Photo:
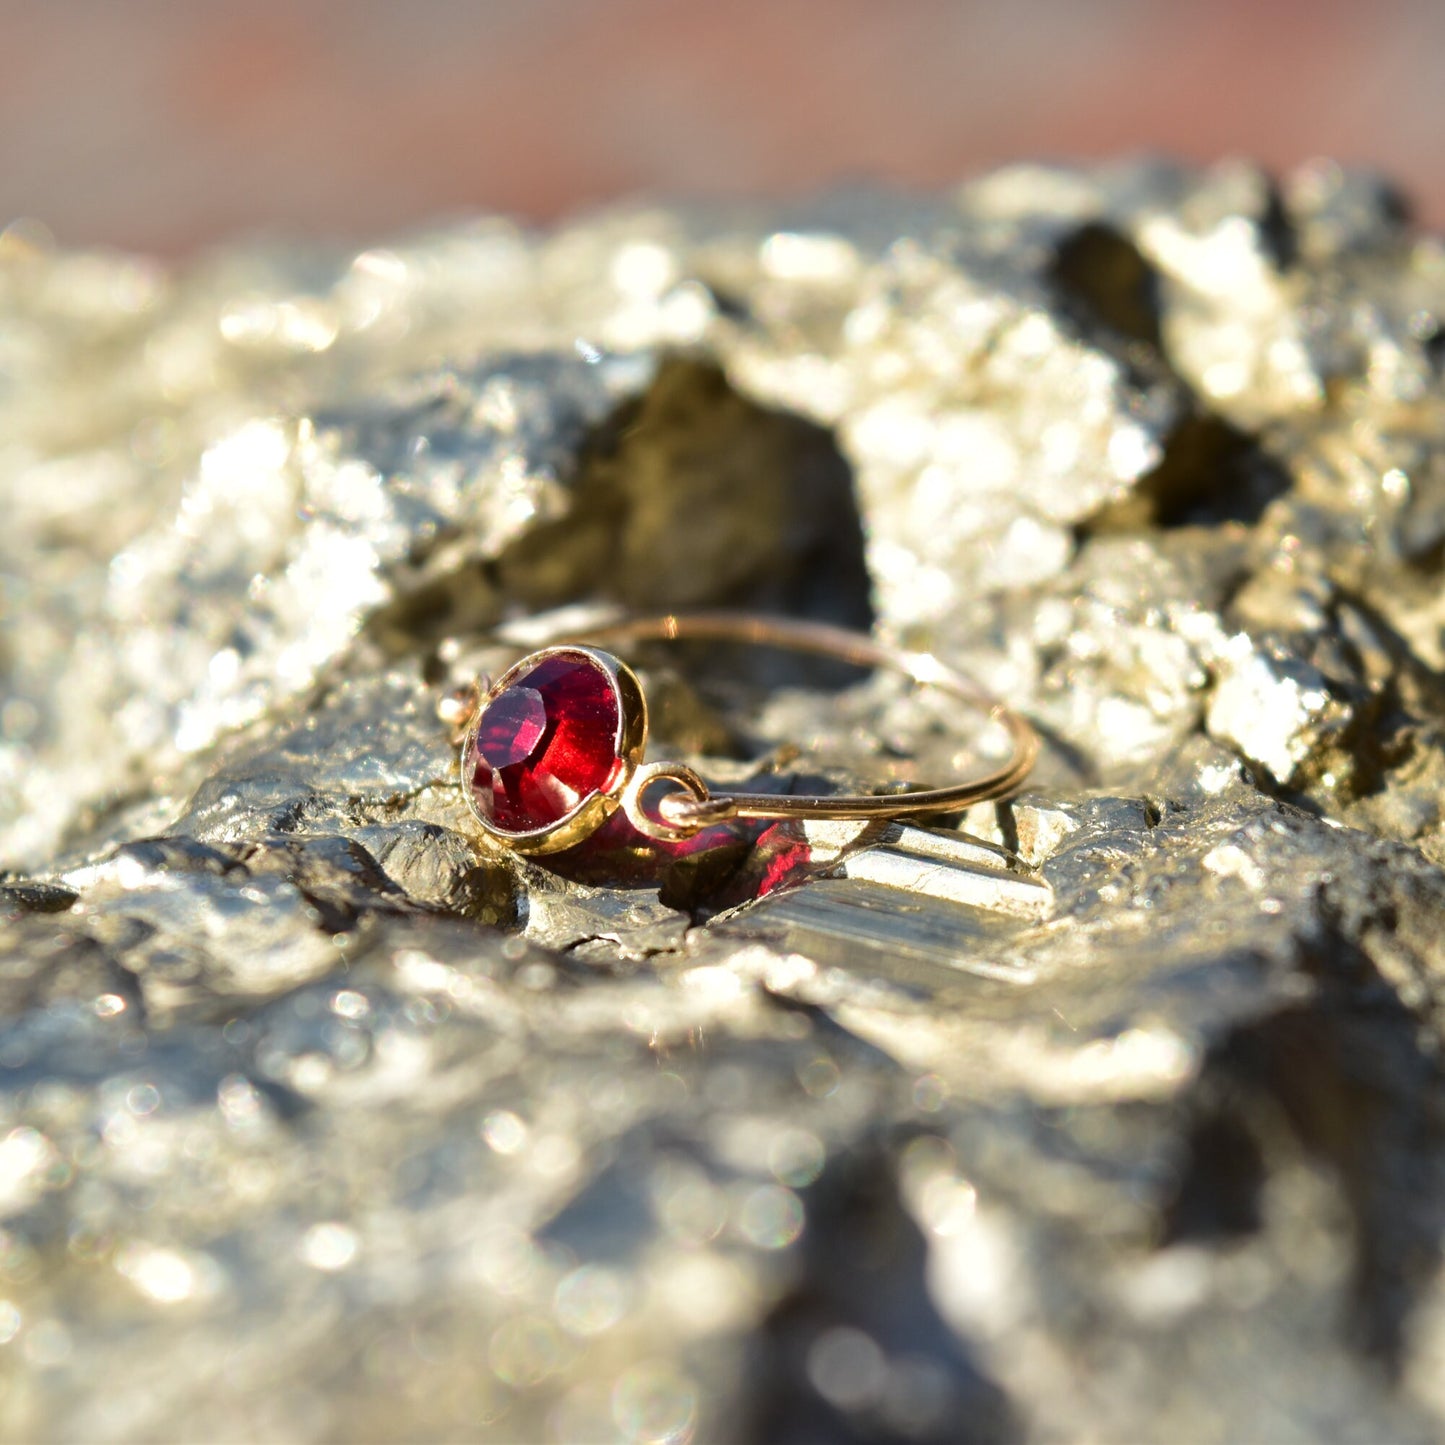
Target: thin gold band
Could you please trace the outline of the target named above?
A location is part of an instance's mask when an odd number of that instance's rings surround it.
[[[654,777],[668,777],[687,786],[662,798],[655,807],[666,829],[683,833],[727,819],[871,819],[956,811],[977,802],[1003,797],[1018,788],[1030,772],[1039,749],[1039,736],[1024,717],[930,654],[892,648],[861,634],[827,624],[718,611],[638,618],[569,630],[566,640],[611,646],[648,641],[709,641],[743,643],[804,652],[903,674],[919,685],[935,686],[980,709],[1007,731],[1014,745],[1011,759],[997,770],[949,787],[894,794],[844,795],[781,795],[711,792],[691,771],[672,764],[656,764]]]

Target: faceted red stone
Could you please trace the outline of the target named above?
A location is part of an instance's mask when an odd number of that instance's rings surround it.
[[[500,832],[522,834],[545,828],[572,815],[589,795],[608,789],[622,766],[618,751],[620,700],[612,679],[600,665],[583,652],[556,652],[512,676],[506,687],[486,701],[467,748],[463,771],[480,814]]]

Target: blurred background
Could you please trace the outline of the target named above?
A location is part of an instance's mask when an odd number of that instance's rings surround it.
[[[652,0],[0,0],[0,227],[19,216],[39,219],[66,245],[111,244],[175,255],[238,233],[367,238],[445,214],[484,208],[539,221],[637,192],[673,197],[790,194],[861,175],[928,187],[1018,157],[1069,158],[1156,149],[1200,160],[1246,154],[1279,168],[1323,154],[1382,167],[1402,183],[1427,224],[1445,222],[1445,150],[1439,142],[1440,68],[1445,55],[1445,4],[1432,0],[1186,0]]]

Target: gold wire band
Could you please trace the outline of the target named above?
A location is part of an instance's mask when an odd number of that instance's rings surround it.
[[[975,803],[1005,796],[1019,787],[1033,767],[1040,741],[1032,725],[1021,715],[930,654],[894,648],[861,634],[827,624],[723,611],[711,611],[629,619],[570,629],[547,645],[568,641],[608,646],[651,641],[707,641],[741,643],[804,652],[861,666],[898,672],[922,686],[935,686],[979,709],[1008,732],[1014,746],[1010,760],[997,770],[949,787],[890,794],[842,795],[777,795],[740,792],[713,793],[690,769],[667,762],[640,767],[625,806],[634,823],[652,822],[640,804],[640,792],[652,782],[667,777],[682,788],[666,795],[655,806],[663,827],[643,827],[653,837],[677,836],[724,820],[874,819],[956,811]]]

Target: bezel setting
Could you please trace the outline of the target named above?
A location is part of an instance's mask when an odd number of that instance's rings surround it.
[[[600,649],[578,644],[567,644],[535,650],[512,665],[480,697],[461,746],[462,783],[467,805],[485,838],[499,846],[518,853],[537,855],[563,851],[591,836],[622,804],[623,794],[631,785],[645,751],[648,730],[647,709],[641,685],[633,670],[615,656]],[[605,787],[592,789],[559,818],[535,829],[515,830],[500,826],[483,812],[468,774],[469,760],[474,764],[478,751],[477,739],[489,707],[500,695],[523,680],[538,667],[553,658],[578,660],[606,676],[617,704],[617,722],[610,741],[619,763]]]

